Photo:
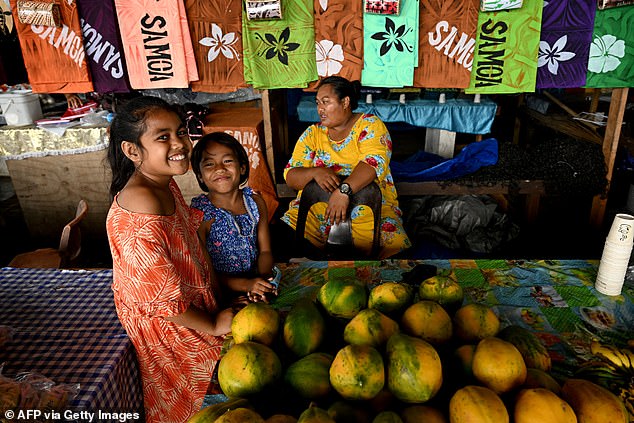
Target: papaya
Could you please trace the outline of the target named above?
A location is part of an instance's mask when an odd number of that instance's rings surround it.
[[[234,344],[221,359],[218,365],[218,380],[223,393],[231,398],[243,398],[260,392],[272,385],[280,378],[282,369],[280,360],[274,351],[267,346],[256,342],[247,341],[239,344]]]
[[[274,414],[265,420],[266,423],[295,423],[297,422],[297,418],[293,416],[284,414]]]
[[[201,409],[190,418],[187,423],[212,423],[227,411],[237,408],[245,408],[249,407],[249,402],[247,399],[239,398],[235,398],[227,401],[211,405]]]
[[[262,302],[258,302],[249,304],[240,310],[233,318],[231,326],[232,335],[233,339],[236,344],[248,341],[258,342],[262,344],[270,346],[277,336],[280,325],[280,318],[278,312],[269,304]]]
[[[475,353],[476,345],[472,344],[464,344],[455,349],[452,357],[453,361],[456,365],[453,369],[459,380],[465,380],[472,381],[474,377],[473,372],[473,357]]]
[[[439,410],[430,406],[424,405],[415,405],[404,408],[400,413],[403,423],[449,423],[445,415]]]
[[[549,372],[551,368],[551,358],[546,348],[535,334],[529,330],[517,325],[510,325],[501,330],[497,335],[500,338],[513,344],[519,350],[523,357],[527,367],[534,368]]]
[[[449,402],[449,419],[451,423],[509,423],[510,417],[502,399],[492,390],[483,386],[469,385],[456,391],[451,398]]]
[[[455,313],[453,317],[453,329],[457,339],[466,343],[476,343],[484,338],[494,336],[498,333],[500,327],[500,323],[499,319],[492,309],[486,305],[477,303],[470,303],[459,308]]]
[[[368,308],[377,310],[390,317],[399,315],[402,311],[410,305],[413,297],[412,287],[408,285],[396,282],[390,281],[378,285],[371,289],[368,298]]]
[[[627,423],[629,420],[628,413],[623,402],[614,394],[605,388],[590,381],[582,379],[571,378],[566,380],[562,387],[562,397],[572,408],[577,418],[578,423]]]
[[[369,412],[365,407],[361,407],[359,404],[340,400],[331,404],[327,411],[330,417],[337,423],[347,423],[351,422],[358,423],[371,423],[371,418]]]
[[[329,379],[329,372],[333,359],[331,355],[326,353],[316,352],[308,355],[289,365],[285,372],[284,379],[287,384],[296,392],[301,396],[308,399],[315,399],[326,396],[331,391],[331,387]]]
[[[300,414],[298,421],[298,423],[336,423],[330,416],[327,411],[311,403],[309,407]]]
[[[215,423],[264,423],[264,419],[256,412],[250,409],[246,408],[238,408],[227,411],[216,420],[215,419]]]
[[[522,385],[525,381],[527,373],[527,369],[523,359],[520,353],[514,345],[501,339],[494,337],[488,337],[480,341],[477,345],[474,353],[472,365],[474,377],[484,385],[499,394],[507,392]]]
[[[443,344],[450,340],[452,336],[452,322],[451,318],[447,312],[439,303],[429,300],[422,300],[408,307],[403,314],[401,320],[401,326],[404,332],[410,335],[418,337],[436,346]]]
[[[568,403],[551,391],[543,388],[537,388],[533,389],[521,389],[514,400],[514,423],[577,423],[577,418],[572,408]]]
[[[312,300],[305,299],[299,301],[293,305],[286,317],[283,327],[283,338],[286,346],[299,357],[305,356],[317,350],[322,342],[325,335],[325,322],[323,317],[316,305]]]
[[[442,384],[442,369],[440,357],[432,345],[418,338],[398,333],[389,338],[386,349],[387,359],[387,372],[388,388],[398,400],[408,403],[423,403],[435,396]]]
[[[348,322],[344,329],[343,337],[346,342],[350,344],[361,345],[369,345],[378,348],[382,347],[393,333],[399,332],[399,324],[377,310],[368,308],[361,311]]]
[[[533,368],[527,368],[527,376],[522,388],[543,388],[547,389],[551,391],[557,395],[560,395],[561,391],[561,385],[549,374],[542,370]]]
[[[317,299],[329,315],[345,319],[352,319],[356,314],[367,306],[367,295],[365,286],[357,283],[345,280],[330,280],[320,287],[317,295]]]
[[[384,385],[385,381],[385,374],[383,360],[380,353],[373,347],[366,345],[347,345],[338,351],[329,370],[330,382],[333,387],[344,399],[355,400],[367,400],[373,398],[380,392]]]
[[[403,421],[399,415],[399,414],[393,411],[384,411],[377,414],[372,421],[372,423],[403,423]]]
[[[452,275],[436,275],[421,281],[418,291],[420,300],[430,300],[438,303],[449,310],[454,311],[461,306],[464,298],[464,293],[462,288]]]

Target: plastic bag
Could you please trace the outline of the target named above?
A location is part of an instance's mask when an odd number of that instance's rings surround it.
[[[505,243],[519,236],[519,227],[510,221],[506,215],[497,211],[497,203],[487,196],[466,195],[464,196],[428,196],[415,199],[411,202],[405,223],[408,234],[413,237],[431,238],[442,245],[452,249],[465,249],[479,253],[489,253]]]

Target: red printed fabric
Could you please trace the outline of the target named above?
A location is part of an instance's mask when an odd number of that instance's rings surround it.
[[[34,92],[39,93],[81,93],[94,91],[85,54],[81,27],[76,2],[58,1],[61,17],[61,27],[21,24],[18,19],[17,0],[10,0],[14,23],[17,29],[21,47],[30,83]]]
[[[317,72],[320,78],[324,78],[328,76],[337,75],[344,77],[350,80],[360,80],[363,66],[363,1],[357,0],[314,0]],[[315,89],[319,81],[310,84],[310,89]]]
[[[218,93],[231,92],[248,86],[244,80],[243,63],[242,36],[242,23],[241,19],[242,5],[242,0],[216,0],[212,2],[205,0],[186,0],[187,15],[200,80],[191,83],[192,91],[214,92]]]
[[[414,83],[415,87],[436,88],[465,88],[469,85],[473,59],[473,53],[475,45],[478,16],[479,0],[420,0],[419,55],[419,64],[414,73]]]
[[[182,313],[191,305],[213,314],[219,308],[214,294],[220,289],[210,278],[210,270],[197,235],[197,229],[202,219],[202,213],[187,206],[176,183],[172,180],[170,187],[175,200],[175,213],[168,216],[134,213],[121,208],[115,199],[108,213],[106,225],[113,262],[113,284],[114,300],[118,316],[135,348],[141,373],[146,423],[184,423],[200,409],[215,366],[220,357],[223,338],[217,337],[178,325],[164,318]]]
[[[183,0],[115,0],[117,15],[131,87],[135,89],[187,88],[192,81],[198,80],[198,73]]]

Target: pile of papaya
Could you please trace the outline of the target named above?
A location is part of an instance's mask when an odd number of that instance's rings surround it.
[[[493,308],[476,302],[467,303],[462,287],[453,273],[444,273],[426,279],[416,284],[386,281],[369,289],[361,280],[330,280],[316,290],[314,298],[304,298],[283,312],[275,308],[275,304],[255,303],[248,305],[236,314],[232,326],[232,344],[218,364],[218,382],[228,401],[201,409],[189,423],[233,422],[440,423],[603,423],[627,423],[634,419],[632,391],[634,373],[613,371],[610,379],[594,379],[584,376],[597,374],[609,367],[606,360],[593,363],[593,367],[564,379],[551,374],[551,356],[539,337],[527,328],[515,325],[503,325]],[[624,391],[630,390],[630,396],[615,394],[606,381],[613,383],[618,380]]]

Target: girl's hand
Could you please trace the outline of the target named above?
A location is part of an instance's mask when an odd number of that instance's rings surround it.
[[[322,167],[316,167],[313,171],[313,178],[320,187],[324,190],[331,193],[339,187],[340,182],[339,178],[332,168]]]
[[[342,193],[337,190],[331,194],[325,214],[326,219],[330,221],[334,225],[346,220],[347,216],[346,216],[348,207],[350,200],[347,195]]]
[[[216,333],[225,334],[231,332],[231,325],[235,312],[232,308],[228,308],[223,310],[216,314],[215,321]]]
[[[253,302],[267,302],[268,304],[267,294],[272,294],[277,295],[277,291],[276,287],[261,277],[251,279],[249,289],[248,287],[247,294],[248,298]]]

